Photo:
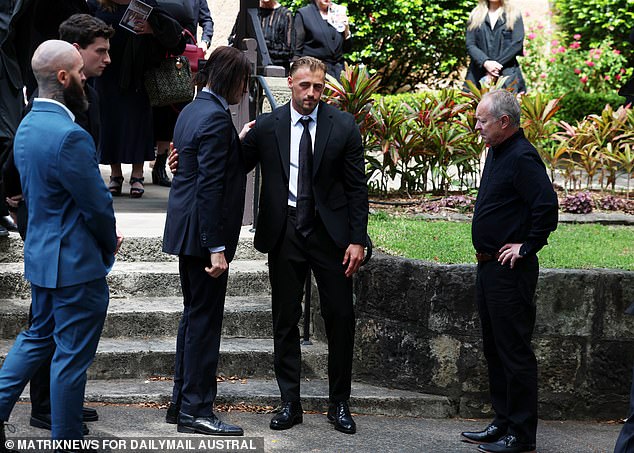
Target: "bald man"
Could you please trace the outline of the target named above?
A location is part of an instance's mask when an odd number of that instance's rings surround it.
[[[31,283],[33,321],[29,329],[19,334],[0,371],[0,452],[4,451],[4,426],[14,405],[33,372],[54,352],[51,369],[51,397],[52,439],[61,440],[82,439],[82,409],[87,369],[94,357],[109,302],[109,292],[105,278],[112,266],[120,240],[116,235],[112,198],[99,173],[94,142],[88,133],[74,122],[74,111],[86,110],[87,103],[82,84],[85,79],[81,54],[71,45],[65,41],[51,40],[41,44],[34,53],[31,64],[39,87],[39,97],[34,99],[32,110],[24,119],[17,130],[14,145],[14,155],[28,211],[28,234],[24,248],[25,277]]]

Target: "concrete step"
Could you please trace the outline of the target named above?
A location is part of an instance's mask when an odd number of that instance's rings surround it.
[[[117,255],[117,260],[126,262],[175,261],[179,260],[177,256],[167,254],[162,252],[162,236],[135,236],[125,237],[124,241]],[[15,263],[23,261],[23,242],[17,233],[13,233],[6,239],[0,239],[0,263]],[[266,255],[259,252],[253,247],[253,235],[248,230],[243,229],[244,233],[241,235],[236,254],[235,260],[266,260]]]
[[[181,295],[180,281],[178,271],[178,262],[116,262],[108,278],[111,298],[128,297],[171,297]],[[259,260],[239,260],[230,263],[230,274],[227,292],[228,296],[246,296],[270,294],[270,287],[266,262]],[[30,287],[23,277],[23,263],[0,263],[0,297],[8,299],[30,297]]]
[[[136,378],[150,376],[173,376],[176,341],[176,335],[167,337],[131,338],[101,338],[95,359],[88,371],[88,379],[97,379],[102,380]],[[231,376],[273,378],[273,339],[222,338],[218,375]],[[314,341],[312,345],[302,347],[302,376],[309,378],[325,378],[327,371],[327,346],[323,343]],[[3,361],[14,340],[0,340],[0,356]]]
[[[132,299],[111,299],[102,337],[134,337],[169,336],[176,334],[183,308],[182,297],[168,297],[162,298],[140,297]],[[231,296],[226,298],[223,325],[223,338],[233,337],[272,338],[271,304],[270,296]],[[0,299],[0,339],[14,339],[19,332],[27,327],[30,299],[14,299],[4,300]]]
[[[373,415],[404,416],[431,418],[447,418],[455,415],[455,410],[447,396],[425,394],[408,391],[378,387],[360,382],[353,382],[350,404],[353,413]],[[98,380],[88,380],[86,388],[86,401],[97,403],[126,404],[152,403],[167,404],[171,398],[173,383],[171,379],[164,380],[146,379],[121,379],[108,381]],[[218,382],[218,392],[216,404],[268,406],[275,407],[280,403],[279,389],[275,379],[245,378],[247,379],[225,379]],[[304,379],[301,383],[301,399],[304,410],[322,412],[326,411],[328,406],[328,383],[326,379]],[[28,387],[20,398],[25,401],[29,401]]]

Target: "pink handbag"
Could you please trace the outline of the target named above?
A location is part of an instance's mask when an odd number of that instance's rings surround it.
[[[197,44],[190,44],[188,42],[182,55],[189,60],[190,66],[192,72],[198,72],[198,61],[205,58],[205,53],[202,48],[198,47]],[[196,39],[189,30],[185,29],[184,28],[183,33],[189,35],[195,43],[196,43]]]

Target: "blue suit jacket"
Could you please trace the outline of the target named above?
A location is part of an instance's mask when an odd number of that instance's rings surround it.
[[[25,278],[39,287],[51,288],[64,287],[87,282],[106,276],[113,264],[116,245],[116,228],[111,196],[106,187],[99,171],[93,139],[86,131],[72,121],[68,114],[61,106],[48,102],[35,101],[31,111],[20,124],[14,141],[14,159],[19,172],[28,211],[28,233],[25,245]]]
[[[200,92],[194,100],[183,109],[178,118],[174,132],[174,146],[179,152],[179,168],[173,179],[170,191],[162,251],[172,254],[205,257],[209,256],[209,247],[225,246],[225,257],[228,262],[233,258],[238,242],[244,206],[246,175],[242,161],[239,137],[233,125],[229,111],[224,109],[219,99],[212,93]]]

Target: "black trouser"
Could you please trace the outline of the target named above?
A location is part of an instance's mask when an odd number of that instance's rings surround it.
[[[537,424],[537,362],[531,346],[531,341],[535,323],[536,309],[534,298],[539,269],[537,256],[530,256],[517,261],[513,270],[508,265],[503,266],[496,260],[478,264],[476,287],[476,296],[482,328],[484,354],[487,361],[492,405],[496,415],[494,424],[508,428],[508,433],[516,436],[526,442],[535,443]]]
[[[210,266],[210,259],[190,256],[179,256],[179,270],[183,296],[184,308],[178,331],[175,363],[174,384],[172,402],[186,414],[198,417],[211,416],[217,391],[216,374],[218,362],[226,290],[229,270],[215,279],[205,272],[205,266]]]
[[[331,402],[347,401],[350,397],[355,320],[352,297],[352,278],[346,278],[342,264],[345,250],[338,247],[331,238],[319,218],[315,219],[315,229],[306,240],[295,229],[295,217],[290,209],[286,228],[279,242],[268,256],[270,278],[272,290],[272,308],[274,335],[274,368],[283,401],[300,401],[300,378],[301,362],[300,339],[298,324],[302,313],[301,300],[307,273],[309,266],[314,273],[319,292],[322,316],[324,320],[328,344],[328,362],[329,398]]]

